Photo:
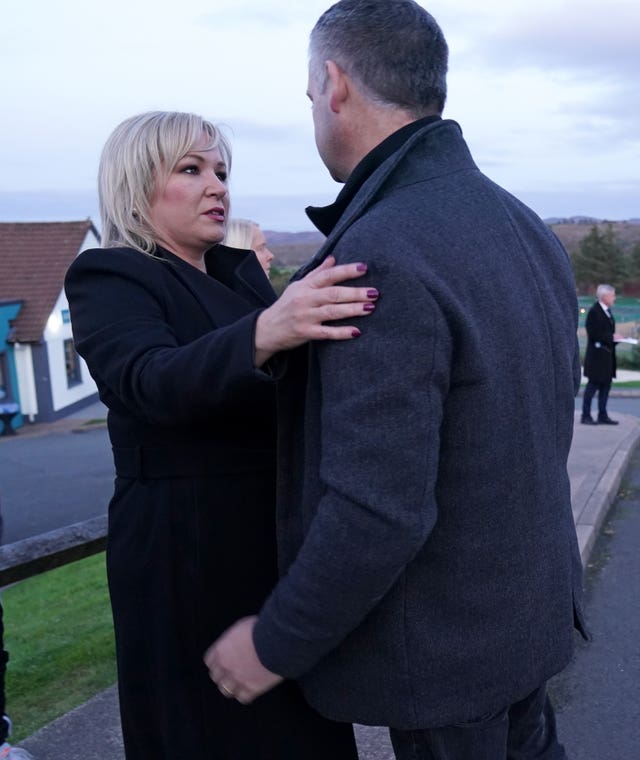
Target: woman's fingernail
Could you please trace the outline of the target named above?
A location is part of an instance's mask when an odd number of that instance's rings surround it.
[[[377,299],[379,296],[379,292],[375,289],[369,289],[366,294],[368,298],[373,299]]]
[[[355,338],[360,337],[361,335],[361,331],[356,328],[355,327],[352,331],[352,337]]]
[[[363,310],[366,312],[370,312],[374,310],[376,308],[375,304],[371,303],[365,303],[363,306]]]
[[[357,264],[356,268],[358,272],[363,272],[363,273],[367,271],[367,265],[364,263],[360,263],[358,264]]]

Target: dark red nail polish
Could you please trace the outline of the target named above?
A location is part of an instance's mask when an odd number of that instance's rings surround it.
[[[352,337],[355,338],[360,337],[361,335],[361,331],[356,328],[352,330]]]
[[[363,272],[363,273],[367,271],[367,265],[364,263],[359,263],[356,268],[358,272]]]
[[[376,308],[375,304],[371,303],[365,303],[363,306],[363,310],[366,312],[370,312],[374,310]]]
[[[371,299],[377,299],[379,296],[379,292],[375,289],[369,289],[367,292],[367,297]]]

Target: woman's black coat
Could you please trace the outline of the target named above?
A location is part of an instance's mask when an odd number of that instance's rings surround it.
[[[105,405],[116,470],[115,493],[110,504],[107,567],[115,628],[122,721],[127,758],[243,758],[356,757],[350,728],[339,726],[340,749],[333,741],[333,727],[307,708],[293,684],[287,683],[248,708],[223,698],[208,677],[202,658],[207,646],[236,619],[257,613],[277,577],[275,542],[275,417],[274,382],[270,374],[254,367],[254,328],[259,313],[276,298],[253,253],[218,246],[206,254],[207,274],[160,248],[156,259],[128,248],[88,250],[72,264],[65,281],[77,351],[85,358]]]

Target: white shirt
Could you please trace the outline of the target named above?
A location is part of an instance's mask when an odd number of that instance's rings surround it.
[[[610,308],[601,301],[598,301],[599,304],[609,318],[612,318],[611,311],[610,313]]]

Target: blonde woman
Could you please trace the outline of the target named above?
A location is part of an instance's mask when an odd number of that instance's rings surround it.
[[[228,181],[232,153],[224,136],[212,123],[192,114],[154,111],[128,119],[115,130],[105,145],[98,174],[104,247],[83,252],[70,267],[65,284],[77,349],[87,362],[106,406],[116,474],[115,492],[110,504],[107,567],[115,630],[122,727],[128,760],[157,760],[161,758],[257,760],[356,759],[351,726],[325,720],[307,706],[293,681],[282,683],[273,693],[249,706],[240,704],[229,690],[212,684],[202,659],[207,645],[237,618],[257,612],[277,579],[275,536],[275,419],[274,380],[269,365],[277,353],[317,337],[348,341],[360,333],[355,326],[331,326],[326,320],[365,316],[372,308],[370,290],[339,285],[363,273],[365,265],[323,266],[288,288],[278,301],[253,254],[215,245],[224,239],[229,207]]]
[[[274,256],[267,246],[265,236],[257,223],[247,219],[237,219],[231,218],[228,224],[225,237],[224,244],[230,247],[253,250],[268,278],[269,277],[271,264]]]

